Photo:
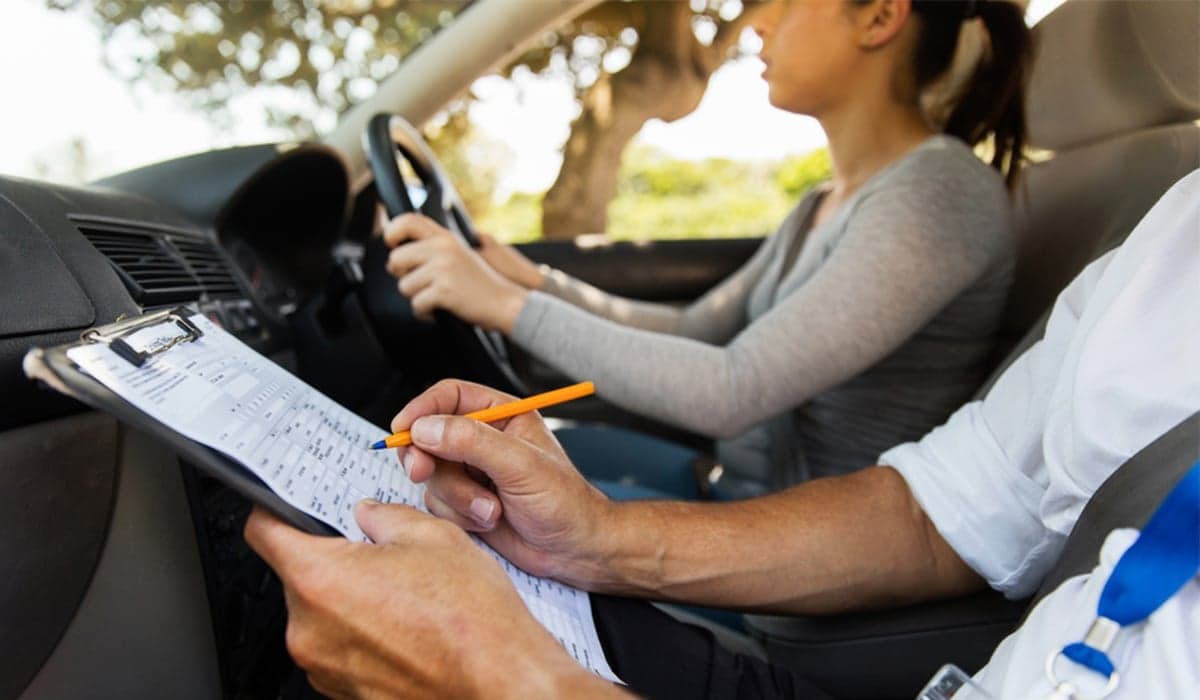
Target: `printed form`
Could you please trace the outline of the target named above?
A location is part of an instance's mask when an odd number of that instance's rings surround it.
[[[244,344],[200,314],[188,319],[204,333],[198,339],[179,343],[182,330],[171,320],[126,335],[125,342],[140,352],[170,346],[137,368],[102,343],[69,348],[68,355],[79,367],[138,408],[186,437],[223,452],[247,467],[289,504],[329,524],[351,540],[367,541],[353,519],[353,506],[363,498],[406,504],[424,511],[423,487],[408,480],[393,450],[369,450],[368,445],[387,433],[328,398]],[[524,572],[482,542],[476,539],[505,569],[528,609],[578,662],[601,677],[620,683],[605,659],[593,621],[588,595],[580,590]]]

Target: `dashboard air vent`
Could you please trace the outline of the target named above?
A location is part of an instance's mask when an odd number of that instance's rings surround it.
[[[81,222],[78,229],[113,265],[135,301],[144,307],[156,306],[214,298],[239,296],[239,289],[224,260],[209,240],[181,233]]]

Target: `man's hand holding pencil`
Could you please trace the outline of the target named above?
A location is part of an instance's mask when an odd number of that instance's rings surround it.
[[[434,514],[470,530],[525,571],[572,584],[592,579],[592,560],[600,540],[599,525],[615,505],[579,474],[537,412],[523,412],[488,424],[464,415],[512,403],[513,397],[480,385],[454,380],[444,380],[410,402],[391,422],[393,431],[410,430],[412,446],[398,448],[400,460],[413,482],[427,483],[426,506]]]

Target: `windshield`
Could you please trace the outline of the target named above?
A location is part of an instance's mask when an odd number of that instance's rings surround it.
[[[84,182],[160,160],[225,146],[312,138],[331,131],[343,111],[374,94],[378,82],[394,71],[402,59],[447,24],[468,4],[468,0],[235,0],[159,3],[142,0],[5,0],[4,21],[0,23],[0,63],[4,68],[7,106],[0,135],[0,173],[71,183]]]

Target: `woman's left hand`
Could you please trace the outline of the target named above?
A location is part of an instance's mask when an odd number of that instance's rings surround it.
[[[460,240],[458,236],[427,217],[419,214],[404,214],[388,222],[383,233],[385,242],[392,248],[387,264],[388,271],[397,278],[400,292],[411,300],[414,312],[418,317],[429,318],[437,308],[449,311],[464,321],[487,329],[510,333],[529,293],[526,289],[500,275],[479,255]]]

